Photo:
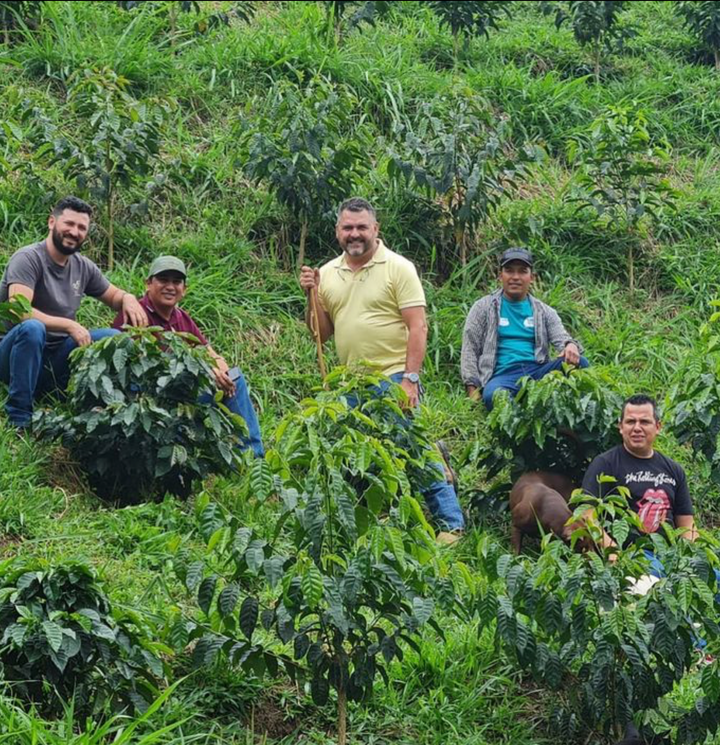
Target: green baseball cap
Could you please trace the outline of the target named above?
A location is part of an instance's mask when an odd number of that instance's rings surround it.
[[[178,258],[170,255],[166,255],[158,257],[154,260],[150,268],[148,276],[150,278],[161,273],[171,271],[182,274],[185,279],[188,276],[184,262]]]

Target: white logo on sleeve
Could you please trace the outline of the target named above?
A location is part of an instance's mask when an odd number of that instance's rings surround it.
[[[534,330],[534,319],[531,315],[530,317],[525,318],[523,324],[526,328],[533,328]]]
[[[509,326],[511,324],[510,323],[509,319],[504,317],[500,317],[499,321],[499,325],[505,327]]]

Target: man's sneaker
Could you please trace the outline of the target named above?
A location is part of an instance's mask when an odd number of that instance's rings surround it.
[[[453,546],[463,538],[463,531],[456,530],[451,532],[445,531],[441,531],[436,534],[436,542],[441,545],[448,546]]]

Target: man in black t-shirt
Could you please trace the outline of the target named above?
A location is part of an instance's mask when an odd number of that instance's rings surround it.
[[[654,450],[653,444],[661,428],[656,403],[651,397],[641,394],[632,396],[624,403],[619,424],[622,444],[596,457],[589,467],[582,484],[583,490],[600,498],[618,486],[626,486],[630,493],[629,505],[639,516],[646,534],[657,532],[664,521],[673,527],[685,529],[684,538],[694,541],[697,537],[693,514],[693,508],[683,468],[675,461]],[[598,483],[598,477],[602,474],[613,477],[616,483]]]

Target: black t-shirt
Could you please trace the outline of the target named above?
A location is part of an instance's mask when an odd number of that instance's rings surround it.
[[[606,495],[618,486],[626,486],[630,492],[629,505],[639,516],[648,534],[658,530],[662,522],[667,522],[674,528],[676,515],[693,515],[693,508],[684,471],[677,462],[657,452],[650,458],[639,458],[628,452],[622,444],[596,457],[586,472],[582,486],[583,490],[597,497]],[[617,482],[599,484],[597,480],[601,474],[614,477]]]

